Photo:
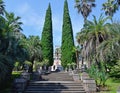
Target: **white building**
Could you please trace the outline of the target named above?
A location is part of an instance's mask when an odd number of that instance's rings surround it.
[[[56,46],[55,49],[54,55],[54,59],[53,66],[51,68],[52,71],[60,70],[60,71],[64,69],[62,68],[61,63],[61,50],[59,46]]]

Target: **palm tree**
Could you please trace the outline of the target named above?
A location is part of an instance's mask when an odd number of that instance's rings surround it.
[[[16,18],[14,13],[11,13],[5,12],[6,19],[8,27],[8,31],[12,31],[13,33],[14,34],[17,30],[19,32],[23,30],[21,27],[22,23],[23,22],[18,21],[21,19],[18,15]]]
[[[10,79],[11,73],[14,66],[14,63],[17,61],[23,62],[26,58],[26,54],[27,54],[23,46],[20,45],[20,40],[18,40],[14,37],[9,34],[14,31],[16,28],[17,30],[19,26],[20,27],[19,23],[16,27],[16,25],[13,25],[13,23],[16,24],[14,23],[18,21],[12,21],[15,20],[16,18],[14,20],[14,16],[13,15],[12,19],[7,19],[9,18],[5,15],[0,15],[0,77],[1,81],[0,81],[0,87],[2,83],[1,82],[4,82],[4,80]],[[2,0],[0,0],[0,9],[4,9],[2,5],[3,4]],[[4,11],[3,10],[3,14],[5,14],[8,12]],[[18,18],[17,20],[19,20]]]
[[[21,28],[22,22],[18,21],[20,20],[20,17],[15,17],[14,13],[8,13],[6,10],[5,12],[5,16],[0,16],[0,23],[1,21],[0,28],[1,26],[0,31],[1,29],[0,34],[1,32],[0,37],[1,39],[2,37],[5,38],[3,37],[11,39],[9,38],[14,37],[17,39],[17,38],[20,39],[19,37],[24,37],[24,36],[20,31],[23,29]]]
[[[6,38],[8,39],[3,39],[1,40],[0,55],[1,55],[0,58],[0,70],[1,68],[0,72],[0,76],[1,80],[0,85],[2,81],[3,83],[5,79],[6,80],[9,80],[13,69],[14,68],[14,64],[16,61],[23,62],[24,62],[25,58],[26,60],[26,55],[27,53],[25,49],[19,44],[18,40],[17,40],[14,38],[8,38],[10,39]]]
[[[3,50],[1,50],[3,54],[7,55],[10,54],[10,55],[13,54],[11,55],[15,54],[16,57],[16,53],[18,49],[19,50],[20,48],[21,53],[18,54],[21,54],[22,52],[22,49],[25,49],[21,46],[20,45],[20,38],[18,39],[14,36],[13,35],[14,32],[17,31],[21,31],[22,30],[21,26],[22,22],[19,22],[20,17],[16,17],[15,18],[14,13],[7,13],[7,11],[5,11],[5,15],[6,14],[4,18],[5,19],[1,18],[3,23],[1,24],[2,30],[3,31],[1,39],[2,45],[3,47],[0,48]],[[13,51],[14,48],[15,51]]]
[[[112,26],[111,24],[109,28],[110,32],[110,36],[111,35],[108,40],[105,41],[101,43],[101,44],[98,48],[98,54],[97,54],[99,57],[99,59],[105,62],[110,62],[114,60],[119,60],[120,56],[120,22],[116,22],[112,24]]]
[[[74,47],[73,48],[73,52],[75,52],[76,56],[76,61],[77,69],[79,69],[79,58],[81,50],[82,49],[78,46]],[[74,62],[73,61],[73,63],[74,63]]]
[[[15,53],[16,53],[17,50],[15,50],[19,48],[17,47],[21,48],[22,47],[18,44],[20,44],[19,40],[15,40],[17,39],[15,38],[9,33],[14,32],[14,29],[17,29],[18,26],[16,28],[16,25],[12,25],[15,23],[18,25],[20,26],[18,27],[21,28],[20,25],[21,24],[17,24],[18,19],[19,20],[18,18],[16,22],[13,21],[17,19],[16,18],[15,19],[13,15],[12,19],[8,19],[8,17],[7,16],[1,17],[0,15],[0,21],[3,23],[0,23],[0,31],[1,29],[0,33],[1,31],[0,38],[0,44],[3,46],[0,47],[0,51],[3,53],[1,54],[8,55],[8,54],[13,55]],[[8,14],[10,13],[5,12],[5,15],[7,13]],[[22,22],[18,22],[20,23]],[[16,51],[13,51],[14,50]]]
[[[92,7],[95,7],[95,2],[94,4],[95,0],[75,0],[75,4],[76,2],[75,7],[76,8],[78,9],[78,13],[81,13],[84,18],[84,23],[87,19],[87,18],[92,11]]]
[[[3,15],[5,10],[4,5],[5,7],[3,0],[0,0],[0,15]]]
[[[118,10],[119,6],[119,4],[120,0],[107,0],[107,2],[103,3],[103,8],[102,8],[105,12],[106,15],[112,17],[113,17],[114,13]]]
[[[29,38],[23,39],[23,44],[26,48],[29,53],[29,59],[28,59],[32,64],[29,69],[29,72],[32,72],[33,68],[34,61],[37,60],[41,60],[42,58],[42,54],[41,47],[40,40],[38,36],[29,36]]]
[[[95,16],[92,17],[94,17],[93,22],[91,21],[86,21],[86,22],[81,32],[77,34],[77,37],[80,44],[83,45],[82,54],[83,56],[86,60],[87,61],[89,62],[89,67],[90,65],[92,60],[94,59],[94,60],[98,65],[98,61],[96,56],[97,50],[96,50],[99,45],[105,40],[107,39],[109,34],[108,34],[109,32],[107,30],[107,26],[110,25],[106,23],[106,21],[108,18],[109,17],[105,18],[101,15],[99,19],[97,20]]]

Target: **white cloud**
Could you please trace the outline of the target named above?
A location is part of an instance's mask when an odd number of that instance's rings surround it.
[[[24,4],[20,4],[17,8],[17,12],[16,10],[17,14],[20,14],[18,15],[22,16],[21,21],[22,21],[25,28],[28,27],[34,29],[34,33],[41,33],[40,30],[41,32],[43,27],[44,21],[44,15],[43,14],[39,14],[39,12],[34,12],[36,11],[32,8],[33,7],[29,5],[31,4],[25,2]],[[24,31],[27,32],[28,35],[30,33],[28,31]]]
[[[43,21],[44,17],[43,19],[41,15],[40,17],[37,13],[32,12],[34,13],[30,13],[29,15],[24,16],[22,20],[24,24],[24,25],[28,26],[32,26],[37,29],[40,29],[43,25],[44,19]]]
[[[24,4],[20,4],[17,8],[16,10],[19,14],[23,14],[27,13],[30,9],[30,8],[29,4],[25,2]]]

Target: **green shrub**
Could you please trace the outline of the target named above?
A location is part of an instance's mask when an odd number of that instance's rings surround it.
[[[111,77],[120,78],[120,60],[118,60],[116,64],[116,65],[113,66],[110,71],[110,75]]]
[[[102,61],[99,66],[99,67],[96,65],[94,64],[90,66],[92,67],[87,70],[88,74],[89,72],[90,77],[94,79],[95,80],[97,85],[100,85],[105,86],[105,83],[106,81],[109,77],[108,73],[107,73],[104,65]]]

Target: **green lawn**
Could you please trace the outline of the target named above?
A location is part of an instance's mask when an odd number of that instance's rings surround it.
[[[111,78],[106,81],[107,89],[106,91],[102,91],[99,93],[116,93],[116,92],[118,88],[119,86],[120,88],[120,79],[113,79]]]

